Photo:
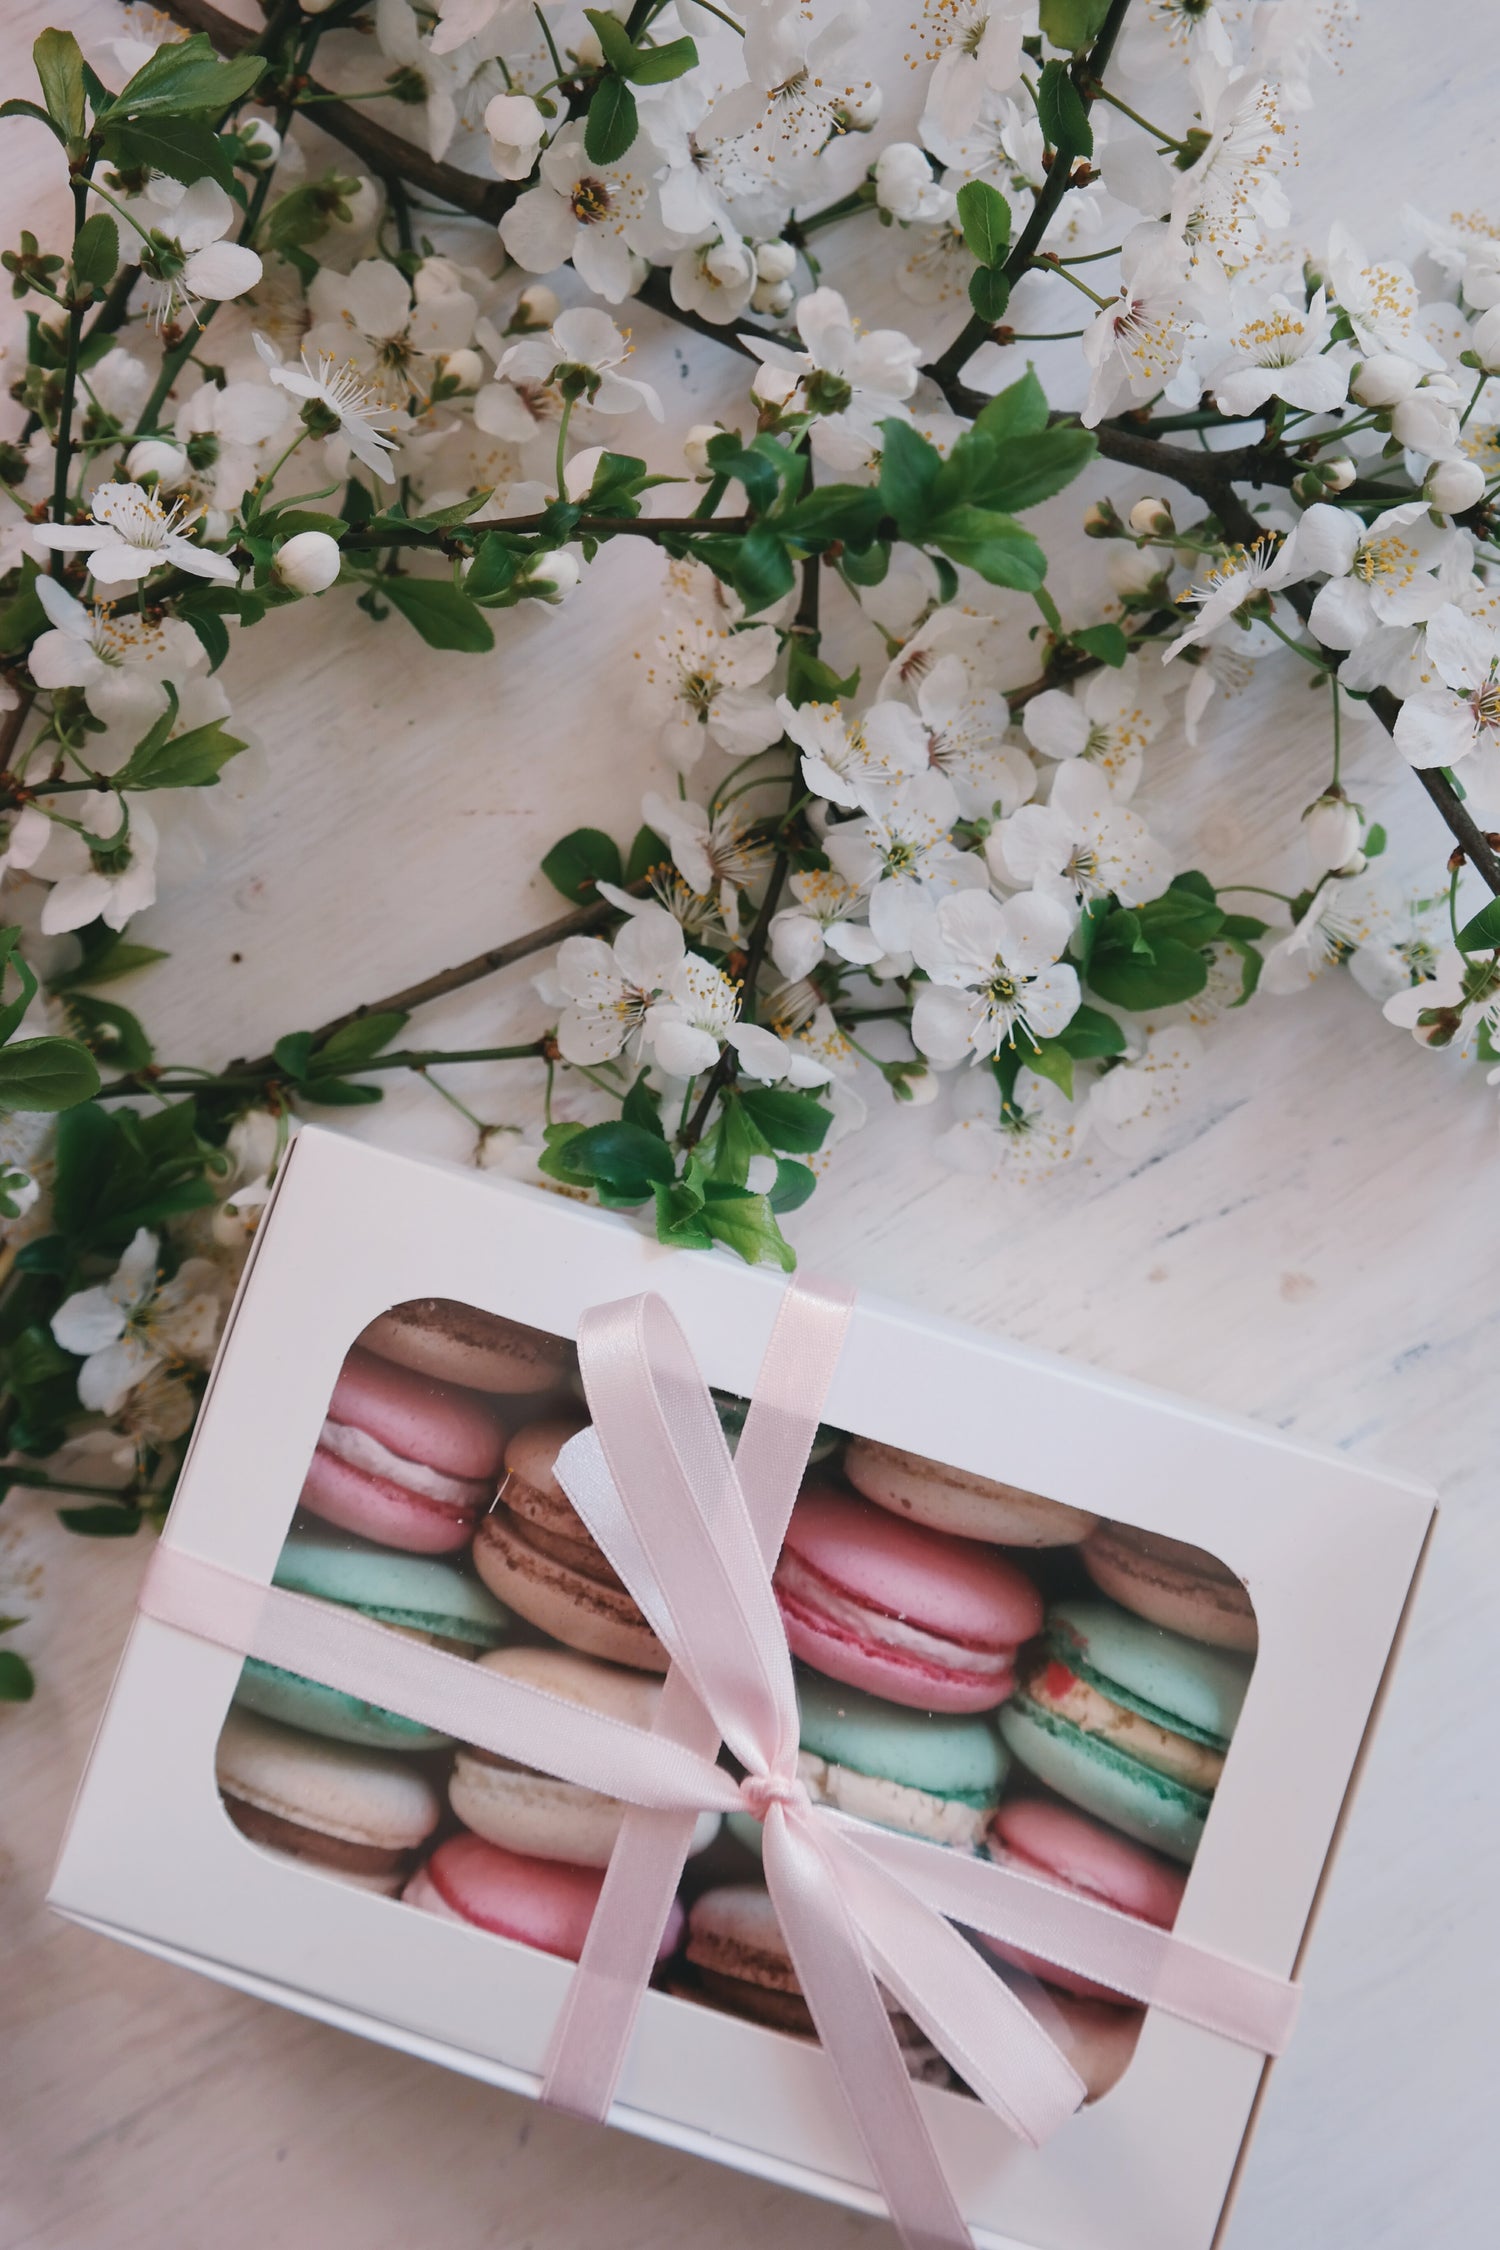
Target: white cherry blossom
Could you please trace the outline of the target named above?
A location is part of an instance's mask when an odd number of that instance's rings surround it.
[[[1239,270],[1261,247],[1266,231],[1286,225],[1291,215],[1279,175],[1287,160],[1286,129],[1280,115],[1277,89],[1268,82],[1247,77],[1227,79],[1208,112],[1209,142],[1200,157],[1181,177],[1172,200],[1170,219],[1173,231],[1190,245],[1196,257],[1212,259],[1225,271]]]
[[[664,908],[652,902],[632,902],[632,912],[612,941],[586,936],[565,939],[558,952],[555,976],[567,1003],[557,1026],[558,1047],[566,1062],[589,1065],[638,1048],[648,1013],[687,952],[681,926]]]
[[[1097,767],[1122,803],[1133,796],[1141,774],[1144,750],[1156,739],[1166,720],[1166,704],[1158,665],[1149,676],[1138,657],[1132,653],[1119,668],[1101,668],[1077,690],[1047,689],[1024,705],[1021,724],[1030,745],[1053,760],[1084,758]]]
[[[824,841],[828,858],[846,882],[866,892],[870,927],[885,957],[900,957],[913,951],[915,932],[931,915],[938,902],[954,892],[988,888],[985,867],[977,855],[959,850],[950,837],[958,806],[951,785],[939,774],[929,770],[883,794],[880,811],[829,829]]]
[[[1197,607],[1197,618],[1163,650],[1162,663],[1168,663],[1184,649],[1201,642],[1256,597],[1282,590],[1287,584],[1309,575],[1317,566],[1295,536],[1285,539],[1270,531],[1246,547],[1232,548],[1205,572],[1204,579],[1177,597],[1179,605]]]
[[[881,789],[893,787],[928,770],[927,743],[916,717],[905,706],[876,704],[864,717],[847,718],[842,702],[793,704],[782,695],[775,706],[780,726],[801,752],[803,780],[811,793],[845,809],[872,808]]]
[[[786,413],[815,414],[811,437],[814,455],[840,474],[866,467],[881,451],[880,422],[892,418],[910,420],[904,404],[915,390],[922,355],[920,347],[898,329],[861,330],[852,320],[845,299],[832,288],[819,288],[800,300],[794,321],[805,349],[799,352],[749,332],[742,339],[763,365],[752,387],[754,396]]]
[[[1007,93],[1019,84],[1025,64],[1022,43],[1031,11],[1022,0],[927,0],[925,27],[941,46],[926,93],[927,113],[944,134],[960,136],[974,126],[988,97]]]
[[[311,414],[325,418],[330,434],[337,434],[352,455],[384,481],[395,481],[389,458],[394,446],[390,433],[399,422],[394,408],[384,402],[352,361],[324,352],[313,367],[305,350],[297,367],[284,364],[271,343],[258,333],[253,340],[273,384],[304,401],[304,420]]]
[[[1451,766],[1480,752],[1490,768],[1500,765],[1500,637],[1493,628],[1448,603],[1427,621],[1425,643],[1432,681],[1408,696],[1395,721],[1395,741],[1406,757],[1418,768]]]
[[[716,583],[703,574],[693,580],[694,594],[670,600],[662,626],[642,653],[641,701],[667,755],[679,772],[691,771],[708,745],[742,758],[773,746],[783,729],[777,705],[764,683],[778,662],[778,639],[773,627],[762,624],[734,626],[726,615]]]
[[[88,554],[90,571],[99,586],[129,585],[142,580],[159,567],[167,566],[222,583],[235,584],[239,574],[228,558],[195,544],[186,534],[194,520],[182,498],[165,507],[159,497],[132,483],[107,483],[96,488],[91,501],[92,522],[81,525],[45,523],[34,526],[31,538],[41,549]]]
[[[664,417],[661,401],[653,386],[618,372],[634,350],[630,339],[601,308],[583,306],[561,312],[545,338],[527,337],[505,349],[497,364],[497,376],[518,387],[560,385],[564,395],[581,395],[595,411],[612,417],[645,407],[658,421]]]
[[[1431,617],[1450,598],[1444,576],[1456,558],[1467,553],[1461,534],[1434,524],[1425,502],[1418,500],[1387,509],[1366,528],[1358,516],[1321,501],[1305,511],[1294,536],[1299,576],[1327,572],[1329,581],[1317,593],[1310,615],[1311,630],[1331,648],[1355,648],[1374,628],[1410,626]]]
[[[1055,900],[1030,891],[1001,902],[985,890],[946,897],[916,933],[915,956],[932,981],[918,991],[912,1014],[912,1041],[939,1068],[992,1058],[1011,1046],[1023,1052],[1062,1031],[1080,1004],[1076,970],[1059,960],[1071,934],[1074,917]]]
[[[1142,821],[1111,789],[1105,774],[1077,758],[1056,767],[1047,803],[1025,805],[994,828],[986,842],[985,855],[993,873],[1002,881],[1030,887],[1069,910],[1070,924],[1076,907],[1113,894],[1126,906],[1138,906],[1164,889],[1171,873],[1169,858]]]
[[[961,815],[975,820],[1005,816],[1027,800],[1035,788],[1036,771],[1026,751],[1008,738],[1011,711],[1004,695],[977,682],[970,668],[957,653],[941,657],[915,675],[916,713],[902,703],[879,701],[866,713],[865,732],[873,747],[893,759],[895,740],[911,744],[907,757],[921,751],[928,765],[952,783]]]
[[[1146,399],[1169,387],[1182,366],[1190,342],[1202,333],[1200,294],[1190,274],[1186,246],[1167,227],[1150,223],[1135,228],[1126,238],[1121,259],[1121,286],[1117,299],[1097,315],[1084,334],[1081,351],[1093,374],[1082,418],[1085,427],[1094,427],[1127,398]]]
[[[1409,269],[1395,262],[1370,263],[1348,230],[1340,221],[1332,227],[1323,267],[1330,298],[1344,311],[1365,354],[1390,353],[1426,368],[1441,370],[1444,364],[1440,353],[1422,334],[1416,322],[1421,299]]]
[[[1290,931],[1267,948],[1258,989],[1280,997],[1301,991],[1328,967],[1345,963],[1369,935],[1371,923],[1367,894],[1350,886],[1339,874],[1327,875]]]
[[[700,955],[686,954],[668,977],[661,997],[651,1003],[645,1018],[645,1037],[658,1065],[669,1077],[689,1081],[715,1065],[736,1021],[739,1009],[739,988],[717,967]]]
[[[314,278],[307,293],[312,319],[305,352],[344,360],[358,370],[369,388],[391,408],[404,408],[412,398],[425,407],[445,357],[471,344],[478,309],[475,298],[462,284],[456,268],[444,259],[426,259],[410,285],[399,269],[381,257],[359,261],[346,276],[325,265]]]
[[[57,581],[42,574],[35,582],[35,591],[52,625],[33,642],[26,661],[34,681],[41,688],[80,687],[93,714],[107,724],[123,724],[144,732],[167,707],[166,681],[178,688],[204,660],[203,648],[192,628],[179,619],[131,614],[115,617],[107,604],[81,604]]]
[[[83,1357],[77,1385],[81,1404],[93,1411],[114,1415],[134,1388],[161,1369],[204,1368],[212,1356],[223,1310],[224,1278],[220,1268],[204,1259],[187,1259],[169,1282],[160,1282],[158,1238],[143,1227],[136,1232],[109,1281],[69,1295],[51,1318],[52,1335],[63,1349]]]
[[[652,214],[651,186],[662,159],[647,132],[642,131],[624,158],[613,164],[595,164],[585,153],[583,124],[566,125],[541,154],[538,183],[519,198],[500,222],[500,237],[512,259],[531,272],[548,273],[570,261],[587,287],[613,305],[623,302],[634,286],[632,253],[656,248],[658,224]]]
[[[782,975],[791,982],[808,976],[827,952],[852,965],[869,966],[881,959],[885,950],[861,917],[866,905],[864,893],[830,868],[793,871],[788,883],[797,904],[780,910],[772,919],[769,936],[771,955]]]
[[[236,299],[260,283],[263,271],[261,258],[251,249],[222,238],[241,220],[238,207],[217,181],[204,177],[187,186],[159,174],[152,174],[143,192],[119,204],[128,217],[118,230],[121,260],[141,268],[152,325],[162,329],[184,315],[195,320],[200,305]]]
[[[1348,394],[1349,356],[1346,348],[1326,349],[1334,318],[1321,287],[1305,307],[1277,291],[1267,294],[1240,284],[1231,293],[1225,358],[1206,375],[1206,385],[1224,414],[1257,414],[1273,397],[1301,410],[1326,414],[1343,404]]]
[[[985,1178],[993,1184],[1031,1189],[1077,1159],[1085,1144],[1088,1118],[1086,1106],[1069,1101],[1055,1084],[1024,1067],[1017,1073],[1011,1100],[1002,1107],[997,1088],[988,1072],[964,1072],[952,1097],[957,1121],[937,1140],[935,1152],[941,1162],[961,1174]]]
[[[689,799],[670,799],[653,792],[643,798],[643,817],[655,832],[661,835],[690,891],[700,896],[716,896],[725,926],[731,935],[738,933],[739,891],[751,882],[770,857],[770,846],[748,839],[746,819],[734,803],[711,815],[705,806]]]

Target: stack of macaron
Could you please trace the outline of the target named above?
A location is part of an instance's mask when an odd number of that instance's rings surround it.
[[[827,1432],[794,1509],[773,1580],[795,1664],[801,1721],[800,1776],[815,1801],[962,1852],[983,1853],[1164,1927],[1173,1921],[1249,1678],[1256,1624],[1245,1587],[1205,1551],[875,1440]],[[573,1351],[557,1339],[441,1299],[401,1305],[371,1324],[345,1359],[275,1579],[634,1726],[652,1725],[668,1655],[556,1481],[557,1452],[583,1423]],[[219,1782],[231,1819],[257,1845],[443,1917],[576,1959],[625,1813],[620,1803],[251,1659],[219,1747]],[[760,1828],[739,1814],[701,1820],[660,1953],[673,1992],[801,2037],[813,2030],[759,1873]],[[1143,2011],[1070,1974],[986,1940],[984,1950],[1066,2045],[1095,2098],[1127,2065]],[[916,2076],[953,2082],[915,2026],[893,2008],[892,2021]],[[719,1401],[733,1440],[737,1402]]]

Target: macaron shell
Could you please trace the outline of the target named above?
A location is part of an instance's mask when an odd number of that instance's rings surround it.
[[[686,1958],[696,1965],[740,1980],[787,1992],[797,1992],[797,1982],[775,1910],[765,1887],[753,1884],[720,1885],[699,1895],[688,1910]]]
[[[1018,1568],[990,1548],[973,1541],[961,1542],[890,1514],[825,1484],[805,1486],[789,1522],[785,1545],[851,1597],[927,1631],[978,1649],[1013,1649],[1040,1630],[1043,1605],[1036,1589]]]
[[[415,1848],[436,1828],[443,1807],[440,1794],[427,1775],[407,1760],[306,1735],[232,1707],[223,1724],[216,1749],[216,1775],[220,1790],[288,1822],[357,1844],[395,1850]]]
[[[1130,1759],[1066,1721],[1052,1718],[1022,1697],[1009,1702],[998,1716],[1001,1734],[1016,1758],[1033,1776],[1076,1805],[1133,1838],[1182,1863],[1191,1863],[1202,1835],[1211,1799],[1188,1789]]]
[[[1098,1515],[863,1437],[850,1440],[844,1459],[845,1475],[865,1496],[891,1512],[949,1534],[1010,1546],[1041,1548],[1078,1543],[1098,1524]]]
[[[278,1586],[359,1609],[364,1613],[478,1647],[492,1647],[502,1639],[510,1623],[506,1611],[474,1576],[445,1562],[347,1538],[336,1539],[308,1529],[294,1529],[283,1544],[272,1580]]]
[[[922,1664],[904,1656],[896,1659],[877,1647],[792,1608],[782,1594],[782,1609],[789,1648],[796,1657],[833,1678],[881,1697],[938,1714],[971,1713],[995,1708],[1014,1690],[1014,1668],[1002,1669],[983,1679]]]
[[[1147,1621],[1205,1644],[1253,1655],[1258,1643],[1257,1623],[1247,1589],[1215,1557],[1186,1543],[1132,1527],[1106,1523],[1090,1536],[1080,1552],[1087,1571],[1101,1591]]]
[[[1048,1635],[1066,1661],[1075,1658],[1095,1676],[1105,1692],[1120,1691],[1221,1745],[1231,1738],[1249,1683],[1252,1668],[1245,1659],[1165,1630],[1111,1604],[1071,1601],[1056,1605],[1047,1618]]]
[[[531,1394],[555,1388],[564,1378],[572,1356],[566,1341],[451,1300],[426,1298],[409,1301],[376,1318],[360,1336],[359,1346],[411,1371],[485,1392]]]
[[[407,1878],[400,1869],[384,1872],[364,1872],[327,1864],[295,1851],[282,1850],[258,1837],[250,1837],[255,1850],[281,1865],[335,1880],[373,1895],[395,1898],[401,1894]]]
[[[1171,1928],[1181,1902],[1186,1877],[1176,1868],[1100,1823],[1044,1798],[1013,1798],[1001,1807],[991,1826],[989,1853],[1002,1864],[1088,1896],[1157,1927]],[[1129,1997],[993,1939],[981,1938],[985,1948],[1055,1988],[1112,2005],[1129,2006]]]
[[[361,1429],[391,1451],[452,1478],[484,1480],[498,1474],[506,1443],[505,1427],[490,1401],[478,1393],[406,1369],[356,1346],[347,1354],[329,1406],[329,1418]]]
[[[935,1796],[960,1797],[977,1807],[997,1799],[1010,1762],[991,1723],[984,1718],[941,1720],[831,1682],[816,1674],[800,1674],[796,1680],[802,1749],[821,1760]]]
[[[426,1892],[435,1892],[442,1906],[462,1920],[537,1950],[574,1961],[580,1957],[604,1878],[602,1870],[517,1854],[466,1833],[450,1837],[435,1851],[405,1894],[413,1903],[427,1904]],[[683,1923],[682,1908],[675,1901],[657,1955],[664,1960],[679,1944]]]
[[[474,1513],[450,1508],[359,1469],[319,1446],[309,1464],[299,1498],[299,1506],[312,1515],[360,1537],[412,1553],[434,1555],[457,1553],[467,1546],[473,1529]]]
[[[568,1564],[530,1544],[503,1508],[480,1519],[473,1550],[474,1565],[490,1590],[514,1612],[567,1646],[606,1660],[651,1673],[666,1673],[669,1661],[666,1652],[628,1595],[619,1589],[601,1584]]]
[[[1118,2084],[1133,2056],[1145,2019],[1145,2011],[1137,2007],[1116,2007],[1084,1998],[1069,1997],[1048,1992],[1049,2009],[1038,2012],[1087,2088],[1087,2103],[1099,2102]]]
[[[330,1740],[400,1752],[422,1752],[446,1746],[451,1738],[392,1712],[254,1658],[246,1658],[235,1692],[234,1707]]]

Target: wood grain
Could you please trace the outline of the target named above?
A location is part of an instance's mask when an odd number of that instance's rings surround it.
[[[1493,1507],[1493,1389],[1500,1309],[1492,1244],[1497,1112],[1482,1081],[1396,1037],[1351,986],[1329,979],[1299,1001],[1264,1001],[1220,1028],[1167,1151],[1131,1169],[1100,1158],[1030,1195],[978,1189],[932,1161],[933,1112],[883,1112],[792,1225],[807,1265],[1435,1478],[1446,1506],[1409,1644],[1311,1952],[1304,2023],[1274,2083],[1229,2240],[1236,2250],[1467,2250],[1492,2230],[1490,2029],[1500,1997],[1490,1914],[1500,1839],[1490,1726],[1473,1668],[1500,1612],[1500,1522]],[[889,2242],[886,2229],[718,2168],[569,2121],[237,1996],[50,1920],[39,1901],[123,1633],[144,1548],[71,1541],[35,1497],[14,1493],[0,1516],[1,1610],[18,1613],[42,1683],[34,1706],[0,1711],[6,1766],[0,2243],[7,2250],[311,2250],[326,2243],[508,2250],[756,2250],[769,2237],[810,2250]],[[178,832],[163,902],[138,928],[172,957],[119,995],[149,1018],[166,1060],[220,1061],[474,955],[557,911],[535,868],[540,852],[580,819],[629,835],[642,789],[664,778],[630,692],[657,600],[657,560],[621,542],[567,611],[502,617],[489,658],[431,656],[395,621],[378,630],[340,596],[285,614],[234,651],[227,684],[263,748],[262,771],[233,776],[222,834],[199,860]],[[1486,91],[1467,0],[1365,0],[1366,31],[1344,78],[1303,125],[1298,206],[1315,228],[1343,208],[1372,250],[1391,247],[1408,197],[1439,213],[1495,195]],[[1321,729],[1290,661],[1229,705],[1206,752],[1167,748],[1153,771],[1152,816],[1174,848],[1221,880],[1301,880],[1285,843],[1323,779]],[[639,372],[659,384],[676,424],[734,412],[743,378],[732,356],[666,329],[642,309]],[[1444,830],[1371,724],[1352,743],[1351,785],[1430,880],[1446,853]],[[528,1037],[545,1020],[523,968],[442,1001],[412,1027],[424,1046]],[[41,128],[8,123],[0,149],[5,238],[64,212]],[[462,1161],[467,1129],[430,1091],[408,1086],[354,1126],[374,1139]],[[0,34],[6,89],[26,91],[30,40],[51,19],[98,37],[119,25],[113,0],[11,0]],[[454,1071],[451,1083],[486,1118],[534,1122],[541,1073],[527,1064]],[[892,239],[850,236],[851,297],[871,319],[902,313],[881,291]]]

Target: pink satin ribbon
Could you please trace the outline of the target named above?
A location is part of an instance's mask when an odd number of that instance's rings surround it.
[[[811,1801],[797,1774],[798,1718],[791,1663],[770,1577],[848,1318],[847,1296],[801,1283],[787,1290],[735,1456],[681,1331],[662,1301],[649,1295],[591,1309],[580,1328],[580,1358],[594,1425],[562,1449],[558,1480],[673,1659],[653,1732],[635,1729],[310,1598],[257,1584],[163,1542],[145,1576],[140,1607],[159,1621],[314,1679],[526,1765],[627,1801],[627,1814],[586,1945],[553,2034],[543,2098],[592,2118],[606,2115],[698,1812],[745,1809],[762,1823],[765,1877],[802,1990],[897,2228],[911,2250],[961,2250],[971,2239],[928,2134],[879,1985],[915,2020],[975,2093],[1026,2142],[1039,2146],[1080,2103],[1085,2087],[1039,2021],[952,1925],[956,1921],[1264,2054],[1280,2053],[1291,2033],[1299,1991],[1284,1980],[1015,1870],[865,1824]],[[745,1770],[739,1783],[715,1760],[721,1740]]]

